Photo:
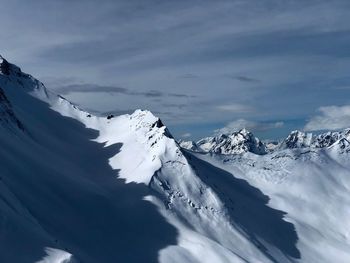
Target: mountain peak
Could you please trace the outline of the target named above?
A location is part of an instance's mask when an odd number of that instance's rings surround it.
[[[11,73],[15,73],[19,74],[21,73],[21,69],[17,66],[8,62],[4,57],[0,55],[0,74],[7,75],[7,76],[11,74]]]
[[[308,147],[311,145],[312,141],[312,133],[305,133],[301,131],[297,130],[295,130],[291,132],[286,139],[285,138],[281,144],[280,148],[283,149],[290,148],[288,149],[299,148]]]
[[[250,131],[245,128],[242,129],[238,131],[240,134],[246,135],[251,134],[252,134]]]
[[[266,153],[266,149],[264,144],[249,131],[246,129],[241,129],[241,130],[227,134],[219,134],[213,137],[209,137],[202,139],[197,142],[198,147],[204,151],[212,152],[222,154],[239,154],[243,153],[248,152],[261,155]]]
[[[10,65],[6,59],[4,59],[0,54],[0,73],[5,75],[9,75],[10,73]]]

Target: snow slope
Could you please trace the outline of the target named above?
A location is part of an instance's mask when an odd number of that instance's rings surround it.
[[[329,262],[333,259],[343,262],[348,259],[348,233],[340,231],[340,226],[347,227],[347,223],[336,224],[336,219],[346,220],[350,218],[344,208],[348,201],[345,193],[348,189],[346,158],[347,146],[344,140],[332,146],[327,153],[321,153],[322,158],[312,159],[312,153],[299,153],[298,157],[284,157],[295,153],[288,149],[271,154],[257,155],[250,152],[236,155],[196,154],[182,150],[162,122],[149,111],[136,110],[133,114],[117,116],[112,118],[98,117],[80,109],[63,98],[46,89],[43,84],[0,57],[0,124],[0,171],[0,262],[166,262]],[[238,150],[244,149],[253,143],[253,149],[264,149],[256,138],[244,132],[228,140],[240,143]],[[318,221],[318,215],[325,216],[320,203],[330,201],[329,206],[334,217],[330,214]],[[294,162],[307,166],[302,177],[293,170],[297,166]],[[340,177],[332,178],[334,171],[342,172]],[[340,190],[336,197],[331,195],[335,189]],[[325,178],[312,184],[315,177]],[[306,205],[304,210],[298,208],[300,204]],[[322,169],[331,162],[329,170]],[[322,245],[324,249],[319,250],[317,245]],[[320,199],[315,199],[314,195],[320,195]],[[315,208],[316,214],[309,215]]]
[[[81,121],[85,120],[86,125],[90,127],[102,127],[108,127],[111,122],[105,118],[98,118],[87,114],[65,100],[46,90],[42,84],[26,74],[0,75],[0,84],[12,106],[13,111],[17,119],[21,120],[26,132],[15,133],[4,128],[0,130],[0,165],[1,173],[0,188],[0,262],[69,262],[76,260],[80,262],[157,262],[159,250],[176,243],[176,229],[166,221],[155,206],[143,198],[152,192],[146,185],[133,183],[126,184],[124,179],[118,178],[120,171],[111,167],[108,160],[119,152],[123,144],[119,143],[108,146],[103,142],[96,142],[100,132],[86,127]],[[64,117],[53,109],[59,109],[63,115],[70,115],[77,119]],[[124,116],[114,121],[122,121],[128,117]],[[129,132],[128,127],[123,133]]]
[[[209,162],[215,166],[228,172],[236,177],[246,180],[252,185],[258,187],[270,197],[269,206],[286,212],[285,218],[295,226],[298,237],[297,247],[301,254],[300,262],[350,262],[350,212],[349,208],[350,204],[350,170],[349,153],[343,150],[341,140],[328,148],[324,149],[314,148],[288,149],[262,156],[250,154],[231,156],[225,156],[202,154],[196,154],[200,159]]]

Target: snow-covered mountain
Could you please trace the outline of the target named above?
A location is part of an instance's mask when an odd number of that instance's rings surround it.
[[[197,142],[191,141],[180,141],[179,144],[183,149],[189,150],[195,152],[206,152],[226,155],[239,154],[243,154],[248,152],[260,155],[286,149],[315,148],[327,148],[338,145],[341,149],[345,149],[350,140],[350,129],[346,129],[342,131],[331,131],[317,135],[296,130],[291,132],[282,142],[268,140],[266,141],[262,141],[257,138],[250,132],[243,128],[241,131],[228,134],[222,134],[212,137],[208,137],[201,139]]]
[[[196,144],[198,148],[206,152],[209,152],[223,154],[238,154],[246,152],[251,152],[257,154],[266,154],[266,149],[264,144],[250,132],[245,129],[241,129],[243,130],[229,134],[220,134],[216,136],[204,138],[198,141]]]
[[[288,149],[299,148],[307,147],[311,146],[312,140],[312,134],[310,133],[306,133],[296,130],[297,131],[292,131],[285,140],[283,140],[280,146],[281,149],[285,149],[290,148]]]
[[[47,89],[42,83],[1,58],[0,63],[0,171],[0,262],[72,263],[121,262],[297,262],[350,262],[350,214],[347,208],[350,203],[350,180],[346,133],[328,148],[307,148],[279,149],[267,154],[265,146],[250,133],[244,130],[228,136],[219,136],[197,145],[204,151],[198,153],[181,149],[161,120],[148,111],[136,110],[133,114],[110,117],[99,117],[82,110],[62,97]]]

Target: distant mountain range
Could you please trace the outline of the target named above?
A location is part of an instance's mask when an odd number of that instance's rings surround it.
[[[258,155],[262,155],[273,152],[286,149],[305,148],[325,148],[336,147],[340,149],[344,152],[350,151],[348,147],[350,139],[350,129],[346,129],[341,131],[331,131],[317,135],[313,135],[312,133],[306,133],[299,131],[293,131],[283,140],[279,142],[277,141],[271,141],[265,142],[258,139],[250,132],[243,128],[242,130],[228,134],[221,134],[211,137],[203,138],[196,142],[192,141],[179,141],[180,146],[185,149],[197,152],[205,152],[228,155],[235,154],[241,154],[247,152],[253,153]]]

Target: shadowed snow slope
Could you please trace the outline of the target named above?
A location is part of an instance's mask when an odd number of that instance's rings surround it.
[[[309,184],[300,186],[298,179],[285,180],[295,163],[309,164],[314,153],[286,150],[267,155],[259,140],[245,132],[230,137],[230,142],[239,144],[238,148],[232,144],[225,144],[224,148],[236,150],[244,154],[234,155],[197,154],[182,151],[160,119],[148,111],[137,110],[132,114],[108,118],[91,115],[46,89],[43,84],[0,57],[0,145],[0,234],[0,262],[61,262],[107,263],[112,262],[280,262],[328,262],[336,254],[348,259],[348,242],[348,232],[341,235],[334,219],[327,217],[324,222],[316,215],[308,216],[307,211],[315,211],[322,215],[321,206],[306,191],[316,195],[319,188],[311,186],[312,177],[308,173],[301,182]],[[345,176],[347,171],[340,162],[336,164],[334,157],[343,156],[345,140],[305,169],[295,173],[297,178],[306,171],[318,174],[322,179],[322,160],[335,166],[344,174],[334,179],[330,169],[326,171],[332,176],[319,182],[324,193],[319,200],[326,201],[327,191],[335,191],[339,184],[339,198],[330,201],[348,202],[343,194],[348,185]],[[316,251],[315,240],[319,240],[321,231],[326,238],[321,244],[330,251]],[[336,215],[345,220],[347,213],[338,209]],[[304,200],[307,210],[296,213]],[[273,186],[281,182],[287,182],[281,188]],[[330,225],[320,230],[328,219]],[[249,149],[253,151],[264,155],[249,154]],[[328,189],[327,182],[333,182]],[[304,191],[297,192],[298,187]]]
[[[56,248],[68,252],[83,262],[158,262],[158,250],[176,243],[176,230],[160,215],[155,206],[142,198],[150,194],[150,190],[146,185],[133,183],[128,184],[122,179],[118,179],[119,170],[114,170],[109,164],[108,160],[119,152],[122,144],[114,144],[107,147],[103,144],[92,140],[98,136],[98,132],[87,128],[76,120],[64,117],[51,109],[44,103],[26,93],[29,81],[22,86],[12,80],[1,78],[1,83],[12,105],[18,119],[22,121],[28,133],[15,136],[3,129],[0,137],[1,145],[0,156],[1,160],[0,223],[1,230],[0,247],[0,262],[48,262],[45,257],[50,258],[50,254],[46,255],[49,248]]]

